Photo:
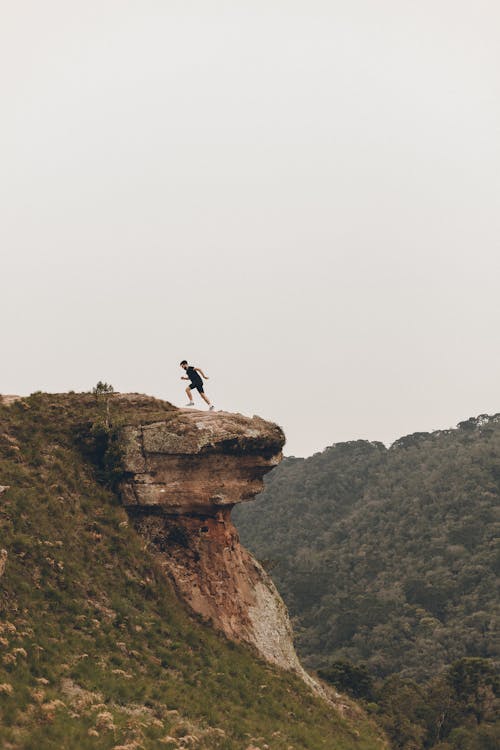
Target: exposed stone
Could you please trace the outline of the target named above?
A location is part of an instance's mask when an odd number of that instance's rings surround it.
[[[281,429],[257,417],[251,418],[220,412],[184,412],[178,409],[161,422],[137,427],[126,427],[123,432],[123,447],[125,454],[125,469],[132,478],[122,486],[122,500],[127,507],[160,505],[171,514],[212,513],[214,506],[231,506],[240,501],[254,497],[262,488],[262,476],[280,461],[284,437]]]
[[[230,515],[235,504],[252,498],[263,489],[263,476],[281,460],[284,437],[281,428],[258,417],[248,418],[238,414],[176,410],[160,422],[124,428],[122,445],[125,453],[124,463],[128,476],[121,486],[121,498],[139,532],[147,539],[179,593],[194,611],[208,619],[232,640],[249,643],[268,661],[298,673],[313,687],[317,687],[302,668],[294,651],[291,628],[286,608],[270,578],[259,563],[241,545]]]
[[[9,406],[17,401],[21,400],[23,396],[15,395],[10,394],[12,395],[4,395],[0,396],[0,402],[5,405]]]
[[[10,489],[10,486],[4,486],[0,485],[0,496],[8,490]]]

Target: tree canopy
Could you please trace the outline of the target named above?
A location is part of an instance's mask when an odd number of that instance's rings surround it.
[[[410,435],[397,440],[388,450],[382,443],[359,440],[335,445],[307,459],[289,457],[267,477],[265,490],[254,503],[238,507],[234,514],[243,542],[262,560],[272,567],[272,574],[293,616],[299,652],[308,666],[317,669],[339,687],[368,698],[375,680],[378,710],[391,712],[387,705],[399,695],[392,721],[398,712],[408,718],[408,708],[401,705],[404,695],[419,699],[424,707],[432,704],[433,693],[445,694],[453,683],[455,700],[460,704],[460,683],[473,692],[468,668],[477,679],[477,665],[481,663],[483,676],[498,655],[496,638],[498,610],[500,459],[500,415],[482,416],[460,423],[456,429]],[[431,747],[428,732],[420,724],[419,737],[396,747]],[[452,747],[474,748],[474,743],[458,738]],[[457,712],[469,721],[471,700]],[[490,674],[487,691],[483,686],[478,692],[499,690]],[[483,720],[476,714],[472,721],[479,723]]]

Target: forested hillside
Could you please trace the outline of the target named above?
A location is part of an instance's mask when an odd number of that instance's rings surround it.
[[[359,441],[335,445],[307,459],[288,458],[268,476],[265,492],[251,505],[238,508],[235,518],[243,541],[269,568],[294,618],[299,652],[308,665],[329,671],[363,667],[368,680],[413,680],[423,686],[460,659],[473,659],[488,672],[497,653],[495,638],[498,609],[500,460],[500,415],[470,419],[453,430],[414,434],[398,440],[387,450],[382,443]]]

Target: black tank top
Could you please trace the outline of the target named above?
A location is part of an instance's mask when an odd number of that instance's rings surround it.
[[[198,384],[196,385],[202,384],[202,380],[199,374],[198,374],[193,366],[188,366],[186,370],[186,373],[189,378],[193,384]]]

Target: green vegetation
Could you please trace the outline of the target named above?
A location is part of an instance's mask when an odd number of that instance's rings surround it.
[[[234,515],[243,542],[259,557],[272,565],[272,575],[294,618],[298,649],[304,661],[340,688],[369,702],[393,739],[395,747],[470,750],[497,747],[500,739],[490,705],[499,689],[491,674],[497,653],[498,575],[500,564],[498,511],[500,490],[500,415],[467,420],[455,430],[413,434],[399,440],[389,449],[377,442],[357,441],[335,445],[308,459],[288,458],[268,476],[264,493],[253,503],[236,509]],[[458,666],[470,665],[481,672],[488,710],[479,716],[471,713],[450,680]],[[437,721],[441,729],[436,733],[428,724]],[[444,711],[447,720],[437,719]]]
[[[273,749],[373,750],[384,747],[373,724],[353,706],[345,718],[310,693],[298,678],[268,666],[246,649],[233,644],[187,613],[174,595],[161,570],[131,526],[112,489],[121,470],[115,434],[118,424],[158,421],[174,408],[163,402],[122,397],[108,391],[91,394],[48,395],[39,393],[0,409],[0,548],[7,552],[0,557],[0,744],[6,750],[132,750],[183,747],[243,750],[251,745]]]
[[[392,742],[392,748],[404,750],[416,750],[420,748],[431,748],[442,750],[498,750],[500,737],[499,726],[495,721],[498,717],[499,676],[491,660],[476,658],[463,658],[441,673],[422,684],[394,675],[382,681],[373,679],[366,667],[336,661],[318,672],[324,679],[355,698],[364,700],[368,709],[374,714]]]

